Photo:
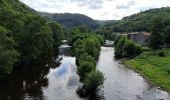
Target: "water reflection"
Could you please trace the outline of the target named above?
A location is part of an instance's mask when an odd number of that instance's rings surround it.
[[[37,63],[37,64],[26,66],[22,66],[15,69],[9,77],[5,80],[1,80],[0,85],[0,100],[22,100],[29,99],[33,98],[41,100],[43,99],[43,96],[42,87],[47,87],[48,85],[48,80],[46,76],[49,71],[50,68],[46,66],[43,66]]]

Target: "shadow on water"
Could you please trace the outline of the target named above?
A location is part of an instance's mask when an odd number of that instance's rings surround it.
[[[9,76],[2,80],[1,78],[0,83],[0,100],[31,100],[29,99],[38,100],[44,100],[42,88],[47,87],[48,87],[48,81],[47,74],[49,73],[50,69],[50,68],[54,68],[59,66],[61,64],[58,62],[53,60],[55,57],[52,58],[43,60],[43,59],[36,61],[35,61],[32,63],[25,65],[20,65],[14,68],[13,72]]]

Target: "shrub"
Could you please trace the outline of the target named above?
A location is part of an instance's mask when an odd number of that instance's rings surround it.
[[[126,39],[127,38],[122,37],[118,42],[115,48],[116,48],[115,51],[115,57],[117,58],[130,57],[134,57],[142,53],[142,49],[141,46],[136,44],[130,40]]]
[[[121,39],[116,43],[115,52],[115,57],[117,58],[121,58],[122,56],[122,51],[123,53],[122,49],[126,40],[126,39],[122,37],[123,38],[119,38]]]
[[[165,57],[165,55],[164,51],[159,51],[157,55],[161,57]]]
[[[96,65],[96,61],[95,58],[90,55],[89,55],[86,53],[82,53],[78,59],[76,59],[76,62],[78,66],[83,62],[88,61],[86,62],[91,62],[95,65]]]
[[[103,74],[99,71],[94,71],[90,72],[87,76],[87,78],[85,78],[85,85],[84,83],[86,91],[89,93],[95,93],[99,86],[103,84],[104,82],[104,78]]]
[[[167,71],[170,75],[170,67]]]
[[[122,54],[123,52],[122,57],[133,57],[140,54],[142,52],[141,47],[142,46],[137,45],[133,42],[129,40],[126,40],[124,46],[123,45],[123,50]]]
[[[84,61],[86,62],[82,62],[78,68],[78,72],[77,72],[80,77],[83,82],[84,80],[84,79],[87,73],[91,72],[91,71],[96,69],[95,65],[91,62],[90,62]]]

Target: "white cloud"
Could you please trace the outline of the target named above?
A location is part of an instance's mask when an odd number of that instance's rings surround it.
[[[104,20],[109,19],[120,19],[126,16],[128,16],[135,13],[152,8],[157,8],[170,6],[170,0],[20,0],[34,9],[38,11],[42,11],[54,13],[67,13],[65,12],[74,13],[79,13],[87,15],[90,17],[92,17],[94,19],[100,19]]]

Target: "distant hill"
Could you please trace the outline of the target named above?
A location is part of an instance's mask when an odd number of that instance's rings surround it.
[[[108,25],[110,25],[117,21],[118,20],[96,20],[101,26]]]
[[[161,17],[162,19],[162,21],[164,21],[168,19],[169,19],[170,15],[170,7],[162,7],[164,8],[159,8],[147,10],[133,15],[125,17],[121,20],[115,22],[111,25],[109,26],[110,30],[114,31],[115,32],[124,32],[129,31],[127,32],[136,31],[149,31],[150,22],[153,17]]]
[[[96,21],[89,17],[81,14],[75,14],[65,13],[61,14],[57,13],[54,14],[50,13],[39,13],[42,15],[55,21],[56,21],[62,25],[66,28],[70,28],[82,25],[85,25],[89,28],[93,30],[94,30],[100,26],[100,24]]]
[[[127,32],[144,31],[148,31],[149,33],[150,27],[151,19],[155,17],[160,17],[162,21],[162,22],[165,26],[163,27],[166,28],[169,24],[170,26],[170,7],[162,7],[164,8],[159,8],[147,10],[136,14],[134,14],[130,16],[124,17],[123,19],[115,21],[111,23],[103,25],[103,26],[96,30],[96,33],[104,35],[106,38],[110,39],[111,35],[111,33],[115,32],[116,33],[123,32]]]

